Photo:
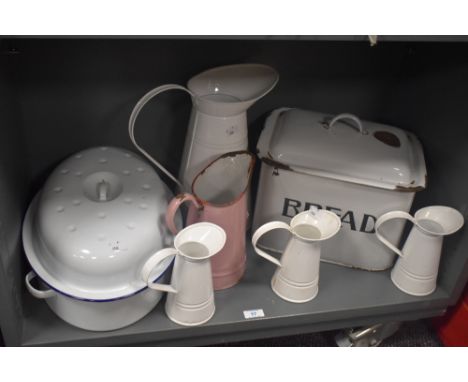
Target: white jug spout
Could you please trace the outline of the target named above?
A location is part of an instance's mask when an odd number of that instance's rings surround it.
[[[220,117],[228,117],[237,115],[243,113],[258,100],[270,92],[275,86],[278,81],[279,77],[278,73],[272,68],[268,66],[260,64],[240,64],[219,67],[208,70],[201,73],[190,79],[187,85],[188,89],[193,93],[193,102],[197,110],[208,115]]]
[[[445,236],[452,234],[459,230],[464,225],[464,217],[460,212],[450,207],[444,206],[431,206],[420,209],[416,212],[415,217],[417,224],[421,230],[427,234]]]

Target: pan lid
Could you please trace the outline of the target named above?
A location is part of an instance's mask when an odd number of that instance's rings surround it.
[[[60,164],[50,176],[29,208],[23,227],[23,243],[28,261],[41,279],[58,292],[79,299],[97,301],[106,301],[130,296],[146,288],[146,283],[140,278],[140,271],[146,259],[158,250],[172,243],[173,237],[163,223],[166,209],[171,193],[152,168],[133,153],[117,148],[104,147],[85,150],[72,156]],[[170,266],[171,258],[150,276],[156,278]]]
[[[276,167],[298,172],[381,188],[402,191],[414,192],[424,189],[426,185],[426,168],[422,148],[418,139],[411,133],[392,126],[361,120],[354,115],[345,113],[334,116],[307,110],[282,108],[274,111],[267,120],[257,146],[258,154],[263,161],[268,162]]]

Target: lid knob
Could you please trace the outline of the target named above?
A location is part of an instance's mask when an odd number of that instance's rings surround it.
[[[106,171],[101,171],[90,174],[83,180],[83,191],[85,196],[90,200],[96,202],[109,202],[117,198],[123,191],[123,183],[120,177],[113,173]]]
[[[98,197],[99,201],[108,201],[108,196],[110,192],[110,184],[104,180],[101,180],[101,182],[99,182],[97,187],[98,193]]]

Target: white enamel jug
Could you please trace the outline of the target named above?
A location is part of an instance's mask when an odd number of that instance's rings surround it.
[[[277,265],[271,284],[272,289],[278,296],[287,301],[297,303],[303,303],[314,299],[318,293],[319,274],[321,247],[321,243],[337,234],[341,226],[340,218],[332,211],[313,209],[300,213],[293,217],[289,225],[280,221],[268,222],[257,229],[252,238],[252,242],[255,252],[259,255]],[[292,234],[280,261],[259,248],[257,243],[261,236],[274,229],[285,229]]]
[[[141,271],[141,277],[151,289],[168,293],[165,308],[167,316],[175,323],[186,326],[193,326],[205,323],[215,314],[214,292],[211,271],[210,258],[217,254],[223,247],[226,241],[225,231],[220,227],[211,223],[203,222],[190,225],[178,233],[174,240],[174,248],[165,248],[157,252],[147,260]],[[164,259],[176,256],[170,285],[151,282],[153,281],[152,273]]]
[[[139,100],[132,112],[129,123],[129,131],[130,137],[135,146],[153,163],[178,184],[183,191],[190,192],[190,187],[195,176],[214,159],[224,153],[248,149],[248,137],[246,112],[249,107],[272,90],[278,81],[278,73],[271,67],[259,64],[240,64],[218,67],[205,71],[195,76],[188,81],[187,87],[172,84],[160,86],[150,91]],[[183,90],[191,95],[193,106],[183,153],[179,176],[180,182],[176,179],[136,143],[134,136],[134,124],[139,113],[148,101],[157,95],[168,90]]]
[[[442,246],[444,236],[452,234],[459,230],[464,225],[464,218],[458,211],[452,208],[443,206],[429,206],[421,209],[416,212],[414,217],[404,211],[391,211],[378,218],[375,225],[376,235],[381,242],[396,253],[399,257],[391,272],[391,278],[393,282],[399,289],[408,294],[418,296],[429,295],[435,291]],[[401,251],[383,236],[379,229],[383,223],[395,219],[406,219],[411,221],[414,225]]]

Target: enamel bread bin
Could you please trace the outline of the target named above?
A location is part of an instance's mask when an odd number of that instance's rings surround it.
[[[131,152],[109,147],[87,149],[62,162],[50,176],[29,207],[23,227],[23,240],[26,256],[33,270],[26,276],[26,286],[34,297],[44,299],[50,307],[59,317],[73,325],[90,330],[111,330],[126,326],[142,318],[153,309],[161,297],[161,292],[150,289],[140,275],[143,265],[149,257],[162,248],[172,244],[173,237],[163,223],[168,201],[173,196],[152,168]],[[163,279],[173,260],[167,257],[151,274],[151,280]],[[37,277],[40,281],[34,284],[32,280]]]
[[[322,250],[322,260],[346,266],[375,271],[390,268],[394,261],[394,254],[379,243],[375,235],[374,221],[381,215],[392,210],[409,211],[416,192],[426,188],[426,168],[421,144],[413,134],[395,127],[364,121],[351,114],[341,114],[335,117],[316,112],[297,109],[282,108],[276,110],[268,117],[257,146],[258,155],[262,164],[253,223],[254,229],[269,221],[280,220],[288,223],[293,216],[313,206],[335,212],[341,219],[342,226],[339,233],[331,240],[325,243]],[[288,239],[287,235],[278,231],[264,236],[258,246],[278,252],[283,251]],[[404,221],[396,220],[383,227],[384,235],[392,242],[399,242],[404,226]]]

